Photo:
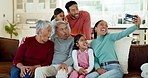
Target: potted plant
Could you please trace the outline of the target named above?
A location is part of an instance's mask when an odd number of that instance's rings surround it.
[[[6,25],[5,28],[6,32],[10,34],[10,38],[12,38],[12,34],[13,35],[17,36],[18,35],[18,31],[17,33],[15,26],[16,26],[16,23],[12,23],[14,24],[10,23],[7,19],[7,21],[9,24],[10,25]]]

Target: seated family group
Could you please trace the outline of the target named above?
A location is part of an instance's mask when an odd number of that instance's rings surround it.
[[[54,76],[57,78],[123,78],[123,72],[118,60],[118,58],[115,51],[114,45],[116,41],[126,36],[127,36],[137,29],[138,29],[141,23],[140,17],[136,15],[133,17],[134,25],[121,32],[117,33],[108,33],[108,25],[106,21],[102,20],[98,21],[93,28],[94,38],[91,42],[90,44],[86,41],[91,39],[91,35],[90,16],[88,12],[84,11],[79,11],[77,4],[75,1],[70,1],[66,3],[65,7],[67,10],[68,14],[65,18],[64,12],[62,9],[58,8],[55,9],[54,14],[51,20],[51,24],[49,21],[40,20],[37,22],[36,29],[36,33],[37,35],[31,37],[27,37],[25,38],[23,43],[19,46],[15,56],[11,70],[10,78],[44,78]]]

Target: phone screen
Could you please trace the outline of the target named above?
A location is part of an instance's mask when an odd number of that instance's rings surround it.
[[[124,20],[129,22],[133,22],[133,15],[127,14],[126,13]]]

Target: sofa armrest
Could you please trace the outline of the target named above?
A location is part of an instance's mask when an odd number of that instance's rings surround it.
[[[148,61],[148,55],[147,57],[148,53],[148,45],[132,45],[130,49],[129,57],[128,64],[129,64],[128,67],[129,65],[128,69],[138,69],[139,70],[141,65],[144,63],[147,63]]]
[[[13,39],[4,38],[0,37],[0,61],[7,62],[12,62],[16,52],[17,48],[18,48],[19,40]]]

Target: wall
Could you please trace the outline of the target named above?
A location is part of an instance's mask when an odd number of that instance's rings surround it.
[[[20,15],[20,24],[26,24],[26,20],[28,19],[32,19],[45,20],[49,20],[49,22],[53,14],[53,12],[48,12],[50,13],[16,13]],[[14,22],[16,22],[16,14],[15,16],[14,19],[15,17]]]
[[[147,41],[148,37],[148,31],[147,33],[148,30],[142,29],[138,29],[140,30],[136,30],[131,34],[129,36],[134,38],[140,42],[136,43],[142,45],[146,43],[147,45],[148,43],[148,39]],[[109,28],[109,32],[113,33],[120,32],[126,29],[123,28],[116,28],[118,29],[114,28],[116,29],[112,28]],[[146,40],[145,38],[146,36]],[[146,32],[145,33],[145,31],[146,31]]]
[[[13,0],[0,0],[0,11],[1,9],[0,14],[0,36],[4,37],[5,35],[6,34],[7,34],[4,29],[4,25],[8,24],[7,23],[6,19],[7,20],[9,20],[9,22],[13,22]],[[6,36],[7,37],[10,35]],[[5,16],[5,17],[4,18],[4,16]]]
[[[146,44],[148,44],[148,30],[147,28],[146,35]]]

